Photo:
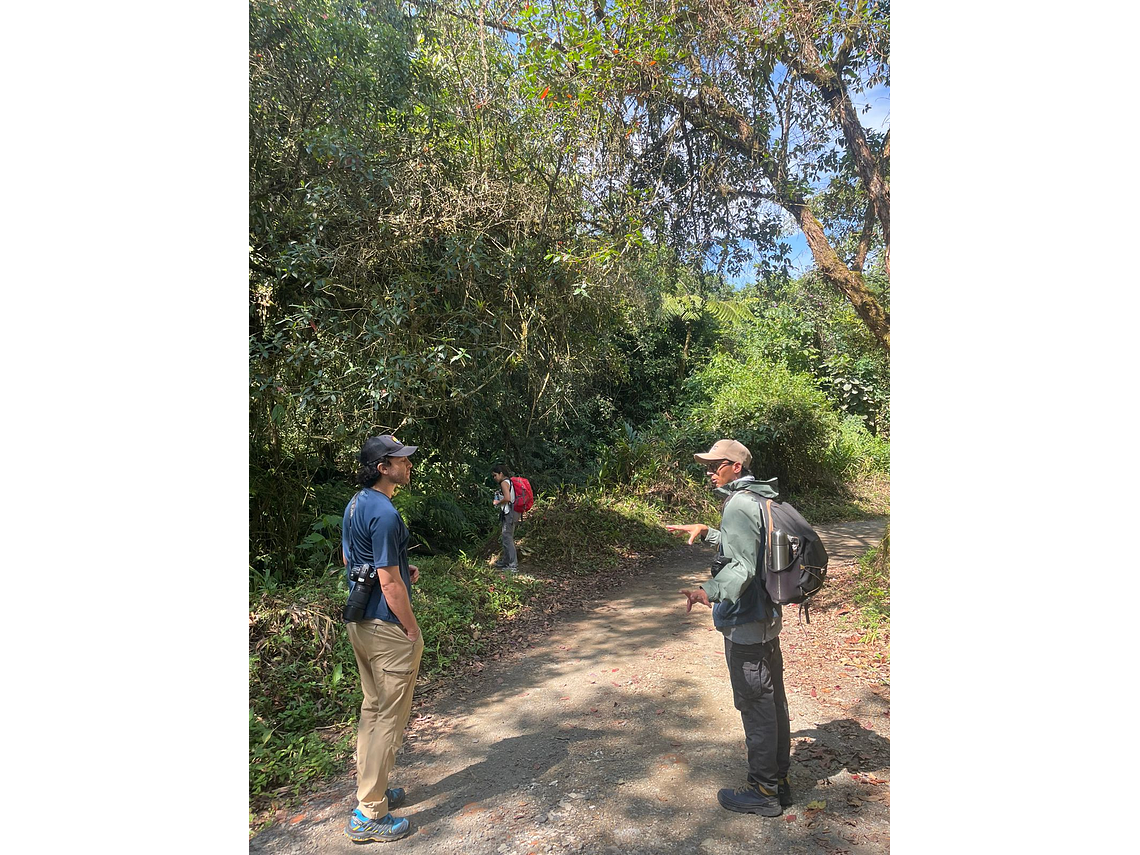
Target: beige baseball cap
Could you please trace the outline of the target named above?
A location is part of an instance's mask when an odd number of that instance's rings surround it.
[[[741,463],[744,468],[750,468],[752,457],[751,453],[744,445],[737,441],[729,439],[722,439],[715,442],[706,454],[694,454],[695,461],[702,463],[708,463],[725,460]]]

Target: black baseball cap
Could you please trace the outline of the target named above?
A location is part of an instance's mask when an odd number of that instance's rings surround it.
[[[419,447],[414,445],[405,445],[391,435],[383,435],[370,438],[364,442],[359,455],[360,464],[369,465],[376,462],[385,457],[404,457],[412,455]]]

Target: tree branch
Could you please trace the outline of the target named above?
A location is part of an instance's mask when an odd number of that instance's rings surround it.
[[[876,220],[874,204],[869,203],[866,212],[863,226],[854,260],[851,265],[852,270],[861,273],[869,250]]]

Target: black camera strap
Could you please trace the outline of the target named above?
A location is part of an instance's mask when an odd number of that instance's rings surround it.
[[[358,500],[363,491],[359,491],[354,496],[349,507],[349,519],[348,519],[350,530],[350,538],[352,533],[351,529],[354,517],[355,509]]]
[[[349,580],[353,583],[342,616],[343,620],[350,623],[362,620],[365,616],[367,605],[371,596],[373,584],[376,580],[376,570],[371,565],[357,565],[349,568]],[[355,508],[362,491],[356,494],[350,504],[347,523],[348,529],[347,533],[349,541],[351,542]],[[361,568],[365,571],[362,576],[360,572]]]

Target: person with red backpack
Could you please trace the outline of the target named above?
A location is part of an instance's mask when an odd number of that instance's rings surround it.
[[[495,567],[517,573],[517,550],[513,535],[515,526],[522,515],[513,508],[515,497],[509,470],[505,465],[497,464],[491,470],[492,479],[500,486],[492,504],[500,510],[502,555],[494,564]]]
[[[492,478],[500,486],[493,503],[501,511],[501,542],[503,549],[502,555],[494,566],[513,572],[517,572],[518,566],[517,551],[514,539],[514,528],[521,517],[533,504],[533,494],[528,480],[519,476],[512,477],[508,468],[502,464],[495,464],[491,469]]]

